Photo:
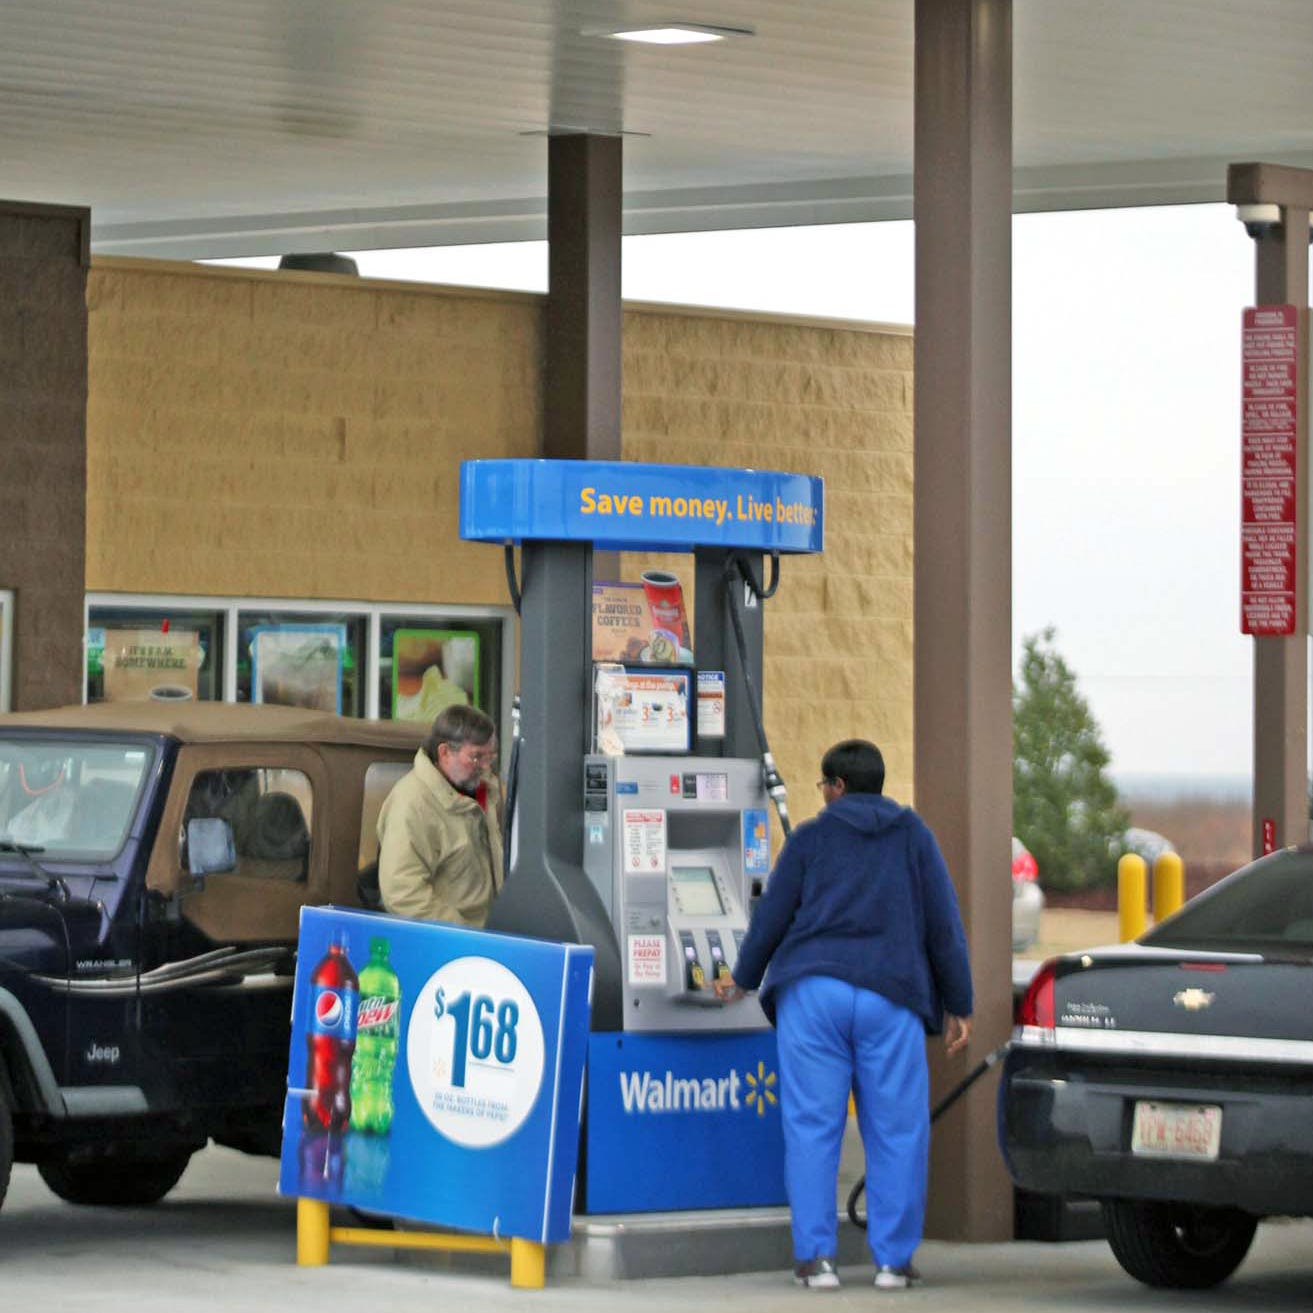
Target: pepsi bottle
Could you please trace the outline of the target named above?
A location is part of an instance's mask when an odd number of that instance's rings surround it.
[[[358,998],[358,977],[347,956],[345,931],[335,932],[328,951],[310,975],[310,1015],[307,1027],[307,1051],[306,1088],[302,1100],[303,1122],[308,1129],[338,1132],[347,1130],[351,1112],[350,1088],[352,1060],[355,1047]]]

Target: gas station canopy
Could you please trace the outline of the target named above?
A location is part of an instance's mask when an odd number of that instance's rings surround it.
[[[649,0],[373,0],[7,0],[0,56],[0,192],[6,199],[90,206],[94,252],[189,257],[543,238],[545,234],[547,132],[625,133],[625,232],[641,233],[903,218],[911,216],[914,0],[720,0],[656,6]],[[1313,167],[1313,16],[1304,0],[1014,0],[1015,211],[1223,201],[1227,162],[1250,159]],[[722,40],[693,45],[641,45],[606,34],[653,19],[729,30]]]

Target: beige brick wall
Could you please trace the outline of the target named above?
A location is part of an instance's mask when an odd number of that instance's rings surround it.
[[[87,583],[90,590],[464,603],[506,602],[501,552],[456,537],[458,461],[470,457],[530,457],[539,454],[543,297],[466,292],[363,280],[99,259],[90,272]],[[907,330],[630,305],[624,319],[624,455],[629,460],[779,469],[826,479],[826,553],[818,558],[785,558],[780,593],[766,605],[766,725],[798,818],[815,813],[818,757],[831,742],[851,735],[874,738],[887,753],[890,793],[910,802],[912,774],[912,340]],[[662,561],[692,588],[691,557]],[[636,577],[638,560],[624,561],[625,576]]]
[[[501,555],[456,536],[458,456],[517,457],[537,455],[540,429],[541,297],[463,294],[317,275],[244,271],[142,261],[96,260],[89,280],[88,589],[466,603],[506,600]]]

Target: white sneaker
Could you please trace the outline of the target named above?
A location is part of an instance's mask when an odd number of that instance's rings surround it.
[[[833,1260],[827,1257],[819,1257],[812,1260],[797,1264],[794,1270],[794,1280],[796,1284],[812,1289],[831,1290],[840,1288],[841,1284],[837,1268]]]
[[[878,1267],[874,1280],[875,1288],[883,1290],[895,1290],[904,1289],[920,1284],[922,1279],[920,1273],[911,1263],[901,1267],[882,1265]]]

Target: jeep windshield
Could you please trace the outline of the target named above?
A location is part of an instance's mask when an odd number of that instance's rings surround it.
[[[152,757],[150,750],[140,743],[0,737],[0,841],[35,851],[39,861],[97,862],[112,859],[125,843]],[[0,860],[8,867],[13,859],[0,854]]]

